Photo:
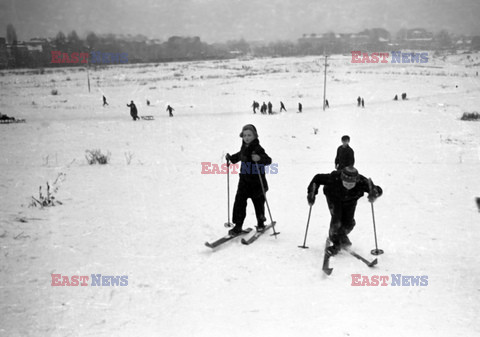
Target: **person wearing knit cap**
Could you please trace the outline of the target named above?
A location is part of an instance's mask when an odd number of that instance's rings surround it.
[[[351,166],[339,171],[334,171],[328,174],[318,174],[314,176],[307,189],[307,200],[310,206],[315,203],[315,197],[318,193],[319,188],[323,185],[323,191],[330,211],[331,217],[329,233],[329,237],[333,245],[327,248],[327,254],[334,255],[339,252],[341,248],[350,246],[351,242],[347,236],[353,229],[356,223],[354,218],[357,202],[366,192],[370,202],[373,202],[384,193],[381,187],[374,185],[371,180],[359,174],[357,169]]]
[[[240,151],[232,155],[227,153],[226,157],[227,161],[234,164],[241,161],[241,166],[239,174],[239,182],[233,208],[233,213],[232,222],[236,225],[228,232],[231,234],[237,234],[241,233],[244,221],[246,217],[246,210],[248,197],[252,200],[257,218],[257,231],[263,231],[265,227],[265,197],[262,188],[262,182],[265,192],[269,190],[265,174],[265,166],[270,165],[272,160],[260,145],[256,128],[251,124],[247,124],[242,129],[240,136],[243,139]]]

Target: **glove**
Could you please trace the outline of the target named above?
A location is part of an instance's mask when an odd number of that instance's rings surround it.
[[[382,191],[380,187],[378,186],[373,186],[373,188],[371,189],[369,194],[368,197],[369,202],[373,203],[378,197],[382,195]]]
[[[231,156],[228,152],[225,157],[225,158],[229,163],[231,160]]]
[[[315,202],[315,196],[312,194],[308,194],[307,196],[307,200],[309,205],[313,205]]]

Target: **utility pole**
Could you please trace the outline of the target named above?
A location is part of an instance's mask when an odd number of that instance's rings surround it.
[[[326,103],[326,92],[327,74],[327,55],[325,50],[324,49],[325,61],[324,79],[324,86],[323,103],[323,111],[325,111]]]
[[[89,67],[90,61],[89,63],[90,57],[91,52],[90,54],[89,52],[89,57],[87,59],[87,75],[88,89],[90,94],[90,84],[89,71]],[[89,51],[91,51],[91,48],[89,48]]]

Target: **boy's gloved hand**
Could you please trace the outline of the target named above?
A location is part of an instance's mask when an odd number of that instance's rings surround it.
[[[227,161],[231,161],[231,156],[228,152],[225,157],[225,158]]]
[[[382,191],[380,187],[378,186],[373,186],[371,189],[369,194],[368,197],[369,202],[374,203],[376,199],[382,195]]]
[[[307,195],[307,200],[309,205],[312,206],[315,202],[315,195],[312,194],[314,193],[310,193],[308,194]]]

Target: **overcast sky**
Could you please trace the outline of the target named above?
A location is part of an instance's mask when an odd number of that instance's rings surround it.
[[[90,31],[100,34],[106,33],[123,34],[143,34],[150,38],[158,38],[164,40],[173,35],[184,36],[199,36],[202,41],[210,43],[243,38],[247,40],[295,40],[304,34],[328,32],[346,33],[357,32],[369,28],[384,28],[395,34],[400,28],[425,28],[435,33],[443,29],[453,33],[480,35],[480,0],[287,0],[0,0],[0,36],[6,37],[6,24],[13,23],[19,40],[27,40],[33,37],[54,37],[60,30],[67,34],[74,29],[82,39]]]

